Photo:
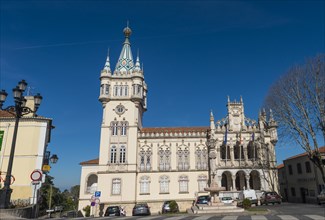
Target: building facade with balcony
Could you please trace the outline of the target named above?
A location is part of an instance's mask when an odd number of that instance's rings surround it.
[[[147,108],[147,95],[148,89],[140,63],[139,56],[134,60],[131,52],[130,41],[131,30],[128,26],[124,31],[125,39],[122,50],[114,71],[111,71],[110,59],[108,55],[105,65],[100,75],[100,94],[99,98],[103,108],[103,114],[101,128],[100,149],[99,157],[92,160],[81,162],[81,171],[79,209],[81,210],[88,205],[95,191],[101,191],[99,210],[92,212],[98,214],[106,210],[107,205],[120,205],[125,207],[128,214],[132,213],[132,209],[135,203],[148,202],[153,213],[160,211],[163,201],[173,199],[177,201],[181,210],[185,210],[191,206],[197,195],[208,194],[204,189],[213,182],[221,186],[225,186],[228,193],[250,188],[258,190],[268,190],[270,187],[267,179],[274,179],[278,176],[272,174],[269,170],[275,170],[275,153],[274,148],[277,141],[276,123],[270,113],[268,119],[265,111],[260,112],[257,122],[244,116],[244,103],[241,98],[239,102],[227,100],[228,114],[222,119],[215,121],[213,114],[210,114],[210,124],[200,127],[144,127],[142,123],[142,117]]]
[[[303,154],[296,155],[284,160],[282,164],[278,166],[278,170],[280,190],[282,196],[284,200],[289,202],[304,203],[317,203],[317,196],[325,188],[325,184],[323,182],[321,174],[319,170],[308,157],[307,153],[301,153]],[[325,145],[324,147],[319,148],[322,158],[325,162]]]
[[[35,113],[30,113],[20,118],[19,123],[15,152],[13,162],[11,182],[12,183],[10,187],[13,191],[11,195],[11,202],[16,205],[21,206],[30,205],[28,204],[36,203],[36,193],[34,193],[35,188],[30,177],[31,173],[36,169],[41,170],[43,169],[43,165],[47,155],[46,150],[51,137],[52,123],[52,119],[39,116],[36,116]],[[4,182],[6,175],[10,152],[11,151],[15,121],[15,116],[5,111],[0,111],[0,174],[0,187],[4,187]],[[34,110],[34,96],[26,96],[27,101],[26,106]],[[40,183],[36,188],[37,190],[40,186]]]

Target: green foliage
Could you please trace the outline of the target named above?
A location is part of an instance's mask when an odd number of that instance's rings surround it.
[[[78,204],[80,186],[78,185],[71,187],[70,190],[64,190],[62,193],[59,188],[55,187],[53,182],[54,178],[52,176],[48,175],[47,175],[43,184],[40,190],[40,197],[39,195],[40,201],[39,200],[40,207],[39,211],[40,209],[39,216],[46,215],[46,210],[50,208],[52,209],[56,206],[62,206],[64,211],[77,210]]]
[[[178,212],[178,206],[176,202],[176,200],[175,202],[174,200],[170,202],[169,205],[171,212]]]
[[[251,206],[251,201],[249,199],[245,198],[242,203],[243,208],[245,209],[249,209]]]
[[[83,208],[83,210],[85,213],[85,217],[89,217],[90,215],[90,208],[91,208],[88,204],[87,206]]]

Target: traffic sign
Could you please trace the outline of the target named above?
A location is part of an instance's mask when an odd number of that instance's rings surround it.
[[[95,202],[97,206],[100,202],[100,199],[96,198],[95,201]]]
[[[96,191],[95,193],[95,197],[100,197],[101,195],[101,191]]]
[[[91,206],[95,206],[97,204],[95,202],[91,202]]]
[[[40,181],[42,178],[42,171],[37,169],[33,171],[30,176],[31,180],[36,181]]]

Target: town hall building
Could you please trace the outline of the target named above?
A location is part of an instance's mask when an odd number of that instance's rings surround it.
[[[123,30],[125,38],[120,56],[113,72],[111,70],[110,59],[108,55],[104,67],[100,74],[100,93],[99,97],[103,110],[99,151],[98,158],[87,161],[81,162],[81,170],[79,210],[94,202],[100,203],[92,208],[92,215],[102,215],[108,205],[119,205],[125,207],[128,215],[132,214],[132,209],[135,203],[146,202],[150,206],[152,213],[158,213],[161,209],[163,202],[167,200],[177,200],[180,210],[184,211],[191,207],[193,200],[199,195],[205,195],[209,193],[204,189],[213,183],[226,188],[223,193],[235,197],[239,191],[244,189],[267,190],[277,190],[272,184],[277,183],[276,165],[275,146],[277,142],[277,124],[273,118],[271,109],[268,116],[265,110],[260,111],[257,122],[244,116],[244,103],[242,97],[239,102],[227,100],[226,105],[228,112],[224,118],[215,121],[212,111],[207,117],[207,122],[210,116],[210,124],[200,127],[145,127],[142,122],[142,117],[147,108],[147,96],[148,90],[138,55],[134,61],[131,50],[130,41],[131,29],[127,27]],[[100,192],[100,197],[96,200],[95,191]]]

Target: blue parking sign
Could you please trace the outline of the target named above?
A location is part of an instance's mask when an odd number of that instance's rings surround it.
[[[101,195],[101,191],[96,191],[95,193],[95,197],[100,197]]]

